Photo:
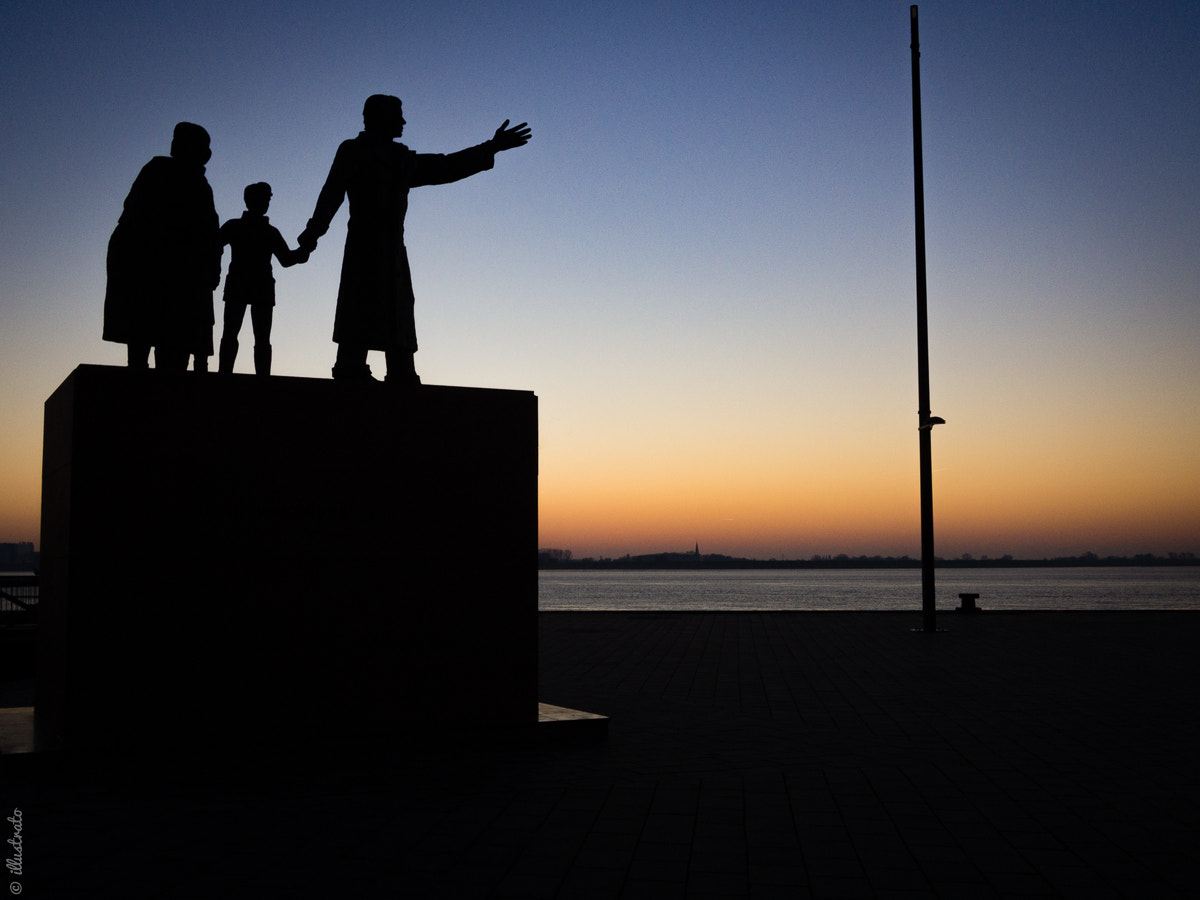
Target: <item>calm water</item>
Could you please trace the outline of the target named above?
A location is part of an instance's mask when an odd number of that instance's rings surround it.
[[[539,571],[539,610],[920,610],[922,594],[920,570],[895,570],[606,571]],[[1173,568],[1063,568],[938,570],[935,577],[938,610],[952,610],[959,605],[959,592],[979,593],[978,606],[993,610],[1200,609],[1200,567]]]

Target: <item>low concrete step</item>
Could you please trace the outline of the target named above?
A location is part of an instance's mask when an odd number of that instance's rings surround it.
[[[609,719],[605,716],[539,702],[538,707],[538,734],[543,736],[572,740],[601,742],[606,740]]]

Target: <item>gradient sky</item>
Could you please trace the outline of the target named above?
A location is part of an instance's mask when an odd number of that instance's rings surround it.
[[[263,179],[274,186],[271,220],[294,246],[340,141],[359,131],[364,98],[393,92],[405,101],[406,143],[422,152],[448,152],[485,140],[504,119],[530,122],[535,138],[474,179],[412,193],[407,228],[417,299],[418,369],[426,383],[534,390],[540,407],[540,546],[570,548],[577,557],[690,549],[769,559],[841,553],[920,555],[909,5],[905,2],[351,2],[43,2],[4,5],[0,153],[0,541],[38,540],[42,404],[78,363],[123,365],[124,347],[100,341],[106,245],[132,181],[148,158],[165,153],[176,121],[198,121],[213,135],[208,175],[222,220],[241,215],[243,186]],[[1200,550],[1200,5],[1193,2],[1032,2],[920,3],[932,411],[949,422],[933,432],[937,554],[1044,556]],[[331,332],[346,215],[344,207],[308,265],[276,271],[275,373],[326,378],[334,356]],[[249,322],[237,370],[251,371]]]

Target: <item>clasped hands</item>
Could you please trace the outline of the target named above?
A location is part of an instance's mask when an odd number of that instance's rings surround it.
[[[306,262],[308,257],[317,245],[317,237],[313,236],[307,228],[297,238],[298,250],[306,256],[302,262]]]

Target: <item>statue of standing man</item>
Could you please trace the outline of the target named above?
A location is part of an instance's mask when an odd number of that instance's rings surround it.
[[[335,318],[333,339],[338,345],[334,379],[373,380],[365,358],[369,349],[386,352],[388,382],[420,384],[412,356],[417,350],[412,282],[404,240],[404,223],[410,187],[454,182],[493,167],[495,153],[527,144],[532,132],[525,123],[511,128],[507,119],[489,141],[451,154],[419,154],[394,140],[401,136],[405,123],[399,98],[388,95],[371,95],[363,106],[364,131],[339,146],[312,216],[298,240],[301,250],[312,251],[348,195],[350,211]]]

